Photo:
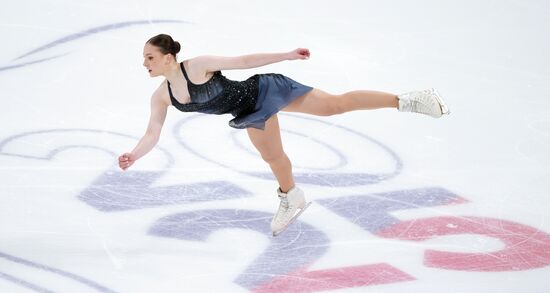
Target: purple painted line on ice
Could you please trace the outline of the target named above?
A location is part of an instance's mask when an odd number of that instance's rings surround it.
[[[18,60],[25,57],[36,53],[56,46],[65,43],[81,38],[91,35],[111,30],[115,30],[131,26],[148,24],[159,23],[190,23],[190,22],[178,20],[140,20],[136,21],[130,21],[110,24],[93,28],[73,34],[63,37],[40,47],[24,54],[13,60]]]
[[[33,262],[17,257],[0,252],[0,257],[13,262],[31,267],[45,271],[57,274],[80,283],[88,286],[95,289],[100,292],[112,293],[116,292],[114,291],[86,278],[67,272],[54,268],[44,265]],[[50,292],[49,290],[45,292]]]
[[[312,167],[302,167],[293,163],[293,168],[303,168],[319,170],[326,170],[331,171],[337,168],[342,167],[348,164],[348,161],[345,155],[334,147],[329,144],[315,138],[311,137],[305,135],[298,132],[285,129],[281,129],[281,132],[286,132],[298,136],[306,137],[307,139],[316,143],[328,149],[334,153],[338,158],[338,162],[331,166],[310,168]],[[238,140],[236,135],[241,132],[239,130],[233,130],[231,133],[231,137],[234,144],[244,152],[256,157],[260,158],[259,154],[256,150],[252,150],[246,147]]]
[[[192,24],[191,22],[176,20],[140,20],[136,21],[130,21],[110,24],[93,28],[79,32],[60,38],[40,47],[30,51],[12,60],[16,61],[39,52],[52,48],[61,44],[67,43],[75,40],[95,34],[111,30],[115,30],[131,26],[158,23],[179,23]],[[67,55],[66,53],[61,55],[58,55],[27,62],[18,64],[0,67],[0,72],[31,65],[51,60]]]
[[[58,147],[53,149],[44,156],[36,156],[28,154],[19,154],[7,152],[3,149],[10,143],[15,142],[20,139],[23,140],[28,136],[45,134],[72,133],[76,133],[107,134],[137,140],[139,140],[139,138],[121,133],[110,131],[91,129],[50,129],[46,130],[32,131],[18,134],[8,137],[0,141],[0,155],[32,159],[45,160],[51,160],[56,154],[69,148],[91,148],[103,151],[116,156],[114,153],[101,147],[93,146],[88,146],[78,145]],[[174,159],[167,150],[157,145],[155,148],[162,152],[166,157],[168,161],[167,169],[174,164]]]
[[[4,71],[17,68],[23,67],[34,64],[40,63],[54,59],[67,55],[65,54],[61,55],[59,55],[41,59],[36,60],[24,63],[16,64],[17,65],[12,65],[1,67],[0,66],[0,71]]]
[[[0,279],[4,279],[5,280],[16,284],[22,287],[24,287],[28,289],[43,293],[56,293],[53,291],[51,291],[33,284],[10,275],[2,272],[0,272]]]

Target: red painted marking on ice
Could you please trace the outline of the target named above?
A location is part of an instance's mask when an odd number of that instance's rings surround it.
[[[375,285],[416,280],[413,277],[387,264],[375,264],[373,265],[368,265],[338,268],[325,270],[313,271],[300,271],[287,275],[275,278],[270,282],[259,287],[252,291],[256,293],[289,292],[303,293],[337,289],[359,287],[371,285]]]
[[[465,234],[477,234],[495,238],[501,240],[506,246],[502,249],[494,252],[476,253],[461,253],[430,250],[425,250],[424,262],[426,266],[452,270],[475,271],[507,271],[526,270],[550,266],[550,235],[534,228],[513,222],[497,219],[474,217],[459,218],[455,217],[436,217],[434,218],[420,219],[402,222],[395,225],[378,233],[380,237],[395,238],[414,241],[423,241],[438,236]]]

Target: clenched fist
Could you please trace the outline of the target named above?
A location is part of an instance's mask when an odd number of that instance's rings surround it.
[[[125,153],[118,157],[118,159],[119,167],[123,170],[125,170],[131,166],[135,161],[135,157],[133,154],[129,153]]]
[[[303,59],[307,59],[310,57],[310,53],[309,49],[305,48],[299,48],[289,52],[289,60]]]

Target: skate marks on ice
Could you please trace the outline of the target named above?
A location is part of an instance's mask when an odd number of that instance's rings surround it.
[[[478,272],[499,272],[529,270],[550,266],[550,235],[537,229],[518,223],[506,220],[490,218],[465,216],[444,216],[401,221],[394,217],[390,213],[399,210],[441,206],[453,204],[474,204],[442,188],[430,188],[398,191],[386,193],[373,194],[367,197],[359,196],[340,197],[336,199],[325,199],[317,202],[337,214],[379,237],[419,242],[450,235],[478,235],[493,238],[503,243],[503,248],[495,251],[472,253],[443,251],[427,249],[424,253],[424,265],[428,267],[451,270]]]
[[[463,253],[426,250],[424,256],[424,266],[448,270],[477,271],[504,271],[527,270],[550,265],[550,238],[546,233],[524,225],[504,220],[469,217],[436,217],[404,222],[390,215],[394,211],[427,207],[435,207],[453,204],[472,204],[444,188],[434,187],[361,195],[340,195],[334,198],[319,200],[318,203],[337,215],[379,237],[418,242],[447,235],[472,234],[495,238],[504,243],[505,247],[498,251],[487,253]],[[276,238],[269,237],[269,221],[273,214],[251,210],[221,209],[217,210],[200,210],[164,216],[151,224],[147,235],[151,236],[203,242],[208,241],[208,236],[223,229],[242,229],[254,231],[269,238],[269,248],[260,255],[235,279],[235,283],[254,292],[280,292],[291,288],[296,292],[307,292],[385,284],[415,280],[414,275],[403,271],[389,263],[377,263],[310,271],[311,265],[324,256],[332,244],[325,233],[310,223],[298,221],[284,233]],[[76,196],[101,212],[113,212],[147,208],[162,205],[184,204],[197,201],[188,194],[199,197],[199,201],[210,201],[251,195],[245,189],[231,183],[209,182],[199,185],[192,184],[178,186],[150,187],[175,162],[167,150],[157,147],[155,156],[166,163],[157,171],[116,172],[110,166]],[[33,161],[38,160],[44,163],[53,163],[57,157],[72,150],[87,150],[100,151],[115,159],[118,148],[113,147],[125,140],[138,141],[134,137],[112,132],[82,129],[57,129],[30,132],[12,136],[0,142],[0,155]],[[3,279],[23,285],[36,286],[8,272],[2,272]],[[318,186],[326,186],[326,182],[318,180]],[[134,187],[124,187],[125,183]]]
[[[103,172],[86,188],[78,195],[79,199],[101,211],[118,211],[177,204],[228,199],[233,199],[238,197],[251,196],[251,193],[229,182],[221,181],[215,181],[197,184],[183,184],[171,186],[152,187],[153,183],[165,174],[166,170],[173,165],[174,159],[167,150],[157,146],[152,155],[156,152],[159,162],[166,164],[157,171],[132,171],[120,172],[113,166]],[[113,145],[120,145],[129,140],[137,142],[138,138],[116,132],[88,129],[54,129],[23,133],[9,137],[0,142],[0,155],[43,161],[50,161],[62,153],[73,150],[90,151],[99,151],[113,157],[113,162],[116,162],[117,152],[121,149],[113,147]],[[74,166],[65,167],[69,169]]]
[[[450,205],[473,204],[444,188],[432,187],[371,194],[345,196],[317,201],[320,205],[371,233],[383,238],[420,242],[431,238],[452,235],[480,235],[497,239],[504,244],[503,248],[495,251],[471,253],[444,251],[429,249],[424,250],[424,266],[438,269],[477,272],[503,272],[535,269],[550,266],[550,235],[534,228],[515,222],[498,219],[463,216],[444,216],[402,221],[391,215],[394,211],[423,208],[433,208]],[[322,257],[331,245],[330,240],[322,230],[299,220],[278,238],[269,238],[270,245],[233,281],[253,292],[308,292],[386,284],[415,280],[414,273],[405,272],[390,263],[364,264],[359,266],[341,267],[310,271],[309,267]],[[217,210],[201,210],[172,215],[161,219],[151,226],[150,235],[193,241],[207,242],[211,234],[226,229],[242,229],[255,231],[264,235],[268,234],[271,214],[248,210],[221,209]]]
[[[154,182],[162,176],[164,172],[130,171],[123,173],[114,170],[106,171],[78,196],[78,198],[99,210],[109,212],[129,210],[177,204],[187,204],[196,202],[213,201],[251,196],[253,194],[232,183],[223,181],[213,181],[200,183],[153,187]]]
[[[104,212],[120,211],[166,205],[234,198],[251,195],[239,187],[228,182],[219,181],[202,184],[196,184],[155,187],[149,186],[163,174],[173,165],[174,160],[170,153],[158,145],[151,155],[156,156],[158,161],[165,164],[157,171],[132,171],[124,172],[116,171],[111,166],[105,171],[101,160],[95,160],[98,166],[91,166],[88,171],[80,169],[79,162],[71,160],[91,151],[96,158],[100,154],[107,155],[112,163],[116,162],[117,155],[122,145],[136,144],[138,138],[116,132],[90,129],[50,129],[22,133],[8,137],[0,141],[0,157],[21,160],[14,168],[14,172],[23,171],[37,172],[44,170],[57,176],[49,176],[48,180],[61,181],[55,186],[64,186],[70,172],[74,176],[78,172],[87,176],[103,171],[92,183],[79,194],[78,198],[92,207]],[[56,292],[56,286],[61,286],[60,290],[73,289],[74,292],[88,292],[92,289],[98,292],[115,292],[103,285],[84,277],[62,270],[57,269],[50,265],[41,264],[6,253],[0,252],[0,262],[8,263],[0,271],[0,279],[17,286],[40,292]]]
[[[393,150],[380,142],[366,135],[352,129],[310,117],[285,113],[281,115],[294,121],[295,125],[301,125],[308,124],[302,129],[320,129],[324,132],[317,137],[294,130],[289,130],[281,126],[281,131],[288,135],[285,139],[285,148],[286,152],[292,152],[292,144],[300,144],[302,149],[314,149],[314,153],[321,152],[321,155],[312,155],[300,162],[301,156],[308,156],[303,152],[297,155],[292,155],[295,181],[300,184],[338,187],[376,184],[395,177],[401,173],[403,166],[402,160]],[[183,147],[191,153],[209,162],[245,175],[268,180],[275,180],[271,172],[257,172],[262,167],[253,163],[263,163],[256,150],[251,148],[243,131],[235,130],[229,133],[229,138],[236,150],[220,152],[216,150],[205,150],[204,146],[219,137],[227,137],[226,129],[211,128],[209,132],[198,135],[194,135],[200,128],[201,120],[208,119],[206,115],[197,114],[181,120],[174,128],[174,136]],[[243,153],[252,159],[246,160],[242,159]],[[365,151],[369,153],[368,161],[364,155]],[[351,170],[369,170],[373,170],[369,172]],[[318,164],[305,166],[313,162]],[[234,152],[239,156],[231,156]],[[345,141],[346,143],[335,143]]]
[[[343,196],[316,201],[321,205],[352,223],[379,237],[418,242],[449,235],[479,235],[494,238],[504,243],[504,248],[496,251],[473,253],[442,251],[428,249],[424,251],[424,266],[438,269],[479,272],[502,272],[534,269],[550,265],[550,235],[536,229],[514,222],[491,218],[447,216],[402,221],[392,216],[393,212],[411,209],[428,208],[471,203],[446,189],[438,187],[432,187],[371,194]],[[269,246],[235,279],[235,283],[254,292],[283,292],[288,289],[294,292],[313,292],[325,290],[388,284],[416,280],[414,273],[405,272],[390,263],[377,263],[310,271],[310,267],[325,254],[332,243],[323,231],[298,219],[295,224],[277,238],[269,238]],[[227,229],[241,229],[255,231],[267,237],[271,214],[257,211],[230,209],[211,209],[187,212],[164,217],[153,224],[149,231],[149,235],[192,241],[207,242],[210,234]]]
[[[315,271],[308,271],[308,267],[323,256],[330,246],[330,240],[323,232],[299,219],[283,233],[276,237],[268,237],[270,241],[269,246],[235,279],[235,283],[254,292],[311,292],[335,289],[356,287],[413,280],[412,277],[386,264],[379,264],[338,268]],[[272,214],[250,210],[224,209],[201,210],[172,215],[158,220],[149,231],[150,235],[193,241],[206,242],[211,234],[225,229],[242,229],[255,231],[266,237],[271,233],[269,226]]]
[[[427,218],[410,221],[404,221],[378,233],[379,237],[391,238],[417,242],[426,241],[436,237],[451,235],[479,235],[497,239],[505,246],[501,249],[484,253],[453,252],[427,249],[424,254],[424,266],[449,270],[477,272],[500,272],[530,270],[550,266],[550,235],[537,229],[515,222],[500,219],[480,217],[464,216],[466,217],[443,217]]]
[[[290,287],[297,288],[301,286],[304,290],[319,289],[342,288],[384,283],[412,279],[407,275],[385,264],[360,266],[316,271],[306,271],[307,266],[323,255],[330,243],[323,233],[305,224],[296,223],[291,230],[277,238],[276,243],[283,243],[296,234],[293,230],[299,232],[300,240],[290,242],[299,247],[311,246],[312,238],[318,247],[311,251],[309,258],[297,258],[295,263],[287,261],[280,249],[273,252],[283,255],[280,259],[285,260],[276,267],[266,266],[266,259],[273,258],[269,253],[262,257],[238,278],[236,283],[259,292],[266,292]],[[85,189],[77,197],[102,212],[112,212],[146,208],[160,205],[185,203],[200,200],[200,195],[206,196],[201,200],[221,200],[226,194],[228,199],[240,196],[249,196],[249,193],[238,187],[228,183],[210,182],[205,184],[170,187],[150,187],[174,161],[166,150],[156,147],[165,163],[159,172],[143,171],[117,172],[110,168],[103,172]],[[31,161],[38,160],[46,164],[60,161],[56,159],[73,150],[100,151],[116,159],[117,146],[125,140],[137,141],[137,138],[114,132],[84,129],[54,129],[23,133],[9,137],[0,143],[0,150],[2,155]],[[252,218],[254,230],[269,235],[269,221],[256,221]],[[261,279],[254,271],[262,267],[265,273]],[[244,216],[253,216],[258,211],[248,211]],[[294,279],[309,280],[296,285]],[[264,214],[264,219],[270,219],[272,214]],[[287,249],[296,250],[291,244]],[[70,169],[74,166],[69,165],[64,167]],[[6,274],[5,278],[15,279]],[[152,199],[147,195],[153,195]],[[381,275],[381,271],[386,273]]]
[[[121,29],[134,26],[166,23],[185,24],[191,24],[190,22],[179,20],[174,20],[153,19],[149,20],[144,20],[128,21],[109,24],[91,28],[83,31],[78,32],[62,37],[23,54],[22,54],[10,62],[15,64],[0,66],[0,72],[44,62],[59,58],[71,54],[64,52],[65,53],[56,52],[47,57],[41,57],[33,60],[25,61],[24,60],[29,58],[29,56],[42,53],[54,48],[63,44],[72,42],[85,37],[88,37],[95,34]]]
[[[481,235],[494,238],[504,242],[506,246],[503,250],[486,253],[463,253],[426,250],[424,265],[446,270],[479,271],[495,271],[528,270],[546,266],[550,263],[547,253],[550,244],[545,233],[518,223],[500,220],[469,217],[438,217],[412,221],[401,221],[390,214],[394,211],[429,207],[433,208],[456,204],[471,204],[466,200],[442,187],[429,187],[410,190],[400,190],[377,194],[339,196],[333,199],[323,199],[318,202],[331,211],[379,237],[398,239],[406,241],[422,241],[430,238],[451,235]],[[304,258],[301,267],[291,265],[282,270],[265,261],[267,253],[272,257],[273,252],[264,252],[234,282],[255,292],[278,292],[291,289],[296,292],[311,292],[339,288],[347,288],[415,280],[414,277],[389,264],[367,264],[357,267],[337,268],[311,272],[306,268],[313,263],[312,259]],[[321,186],[349,186],[375,184],[398,175],[402,168],[401,160],[391,149],[372,139],[345,127],[330,125],[330,129],[336,129],[348,139],[351,135],[363,141],[352,145],[356,147],[369,144],[382,150],[383,163],[393,167],[391,171],[363,173],[342,173],[337,169],[346,165],[349,152],[345,150],[339,151],[334,142],[323,143],[321,139],[313,138],[294,131],[282,130],[295,136],[305,138],[334,153],[331,167],[324,169],[319,166],[308,167],[309,172],[297,172],[297,182]],[[180,236],[164,233],[160,227],[174,225],[171,221],[157,223],[151,231],[153,235],[190,240],[197,240],[189,235],[201,231],[192,232],[195,221],[198,227],[203,227],[205,221],[209,222],[207,230],[209,234],[214,226],[218,230],[229,228],[251,229],[255,225],[265,225],[262,229],[256,227],[251,230],[259,232],[268,228],[268,215],[254,224],[231,223],[231,216],[245,211],[223,210],[219,218],[211,218],[207,215],[217,211],[209,210],[194,214],[178,215],[186,219],[185,231]],[[189,133],[194,128],[192,123],[205,116],[193,116],[183,120],[176,126],[174,135],[186,149],[207,161],[250,176],[269,179],[272,175],[247,170],[239,164],[224,162],[223,158],[197,150],[204,149],[184,142],[197,140],[184,139],[180,134],[179,128],[186,126],[185,133]],[[237,138],[235,131],[229,136],[236,146],[251,155],[256,154]],[[301,222],[293,229],[301,232],[300,236],[309,234],[320,235],[309,228],[304,230]],[[327,123],[311,118],[294,117],[295,118],[317,123],[316,127]],[[406,229],[414,223],[425,224],[410,230]],[[205,136],[222,137],[213,130]],[[257,263],[266,265],[271,278],[265,278],[266,269]],[[285,259],[285,251],[280,251],[276,258]],[[331,245],[323,242],[326,236],[315,242],[321,245]],[[419,231],[425,234],[408,234],[407,231]],[[301,241],[294,241],[287,249],[292,249],[294,244],[298,245]],[[321,257],[320,250],[316,246],[317,256]],[[172,226],[177,232],[181,227]],[[199,241],[206,241],[203,234]],[[432,227],[447,227],[431,230]],[[512,232],[516,237],[507,237]],[[250,271],[262,267],[258,272]]]

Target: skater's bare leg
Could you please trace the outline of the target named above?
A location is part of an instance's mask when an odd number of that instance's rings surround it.
[[[272,220],[270,226],[274,237],[285,230],[292,221],[302,213],[308,205],[305,200],[304,192],[296,186],[293,178],[291,162],[283,150],[277,115],[274,115],[266,121],[264,130],[252,128],[247,128],[248,135],[252,143],[260,153],[263,160],[268,163],[280,186],[277,192],[280,200],[279,207]]]
[[[263,160],[268,163],[279,184],[281,191],[286,192],[293,188],[295,184],[292,172],[292,166],[290,161],[283,149],[277,115],[274,115],[266,121],[264,130],[252,128],[247,128],[248,135],[252,143],[260,153]]]
[[[333,95],[318,89],[314,89],[309,92],[299,97],[282,110],[289,112],[298,112],[322,116],[327,116],[334,115],[356,110],[364,110],[384,108],[393,108],[397,109],[398,105],[398,96],[390,93],[376,91],[362,90],[353,91],[338,95]]]

